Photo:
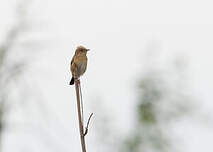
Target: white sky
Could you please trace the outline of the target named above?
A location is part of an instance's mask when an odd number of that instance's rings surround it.
[[[181,55],[185,57],[189,65],[189,84],[192,89],[192,93],[198,100],[202,101],[201,104],[207,112],[213,110],[212,95],[213,71],[211,67],[213,63],[212,57],[213,44],[213,20],[212,15],[213,13],[211,1],[192,1],[186,0],[172,1],[166,0],[158,1],[151,0],[147,1],[125,0],[93,0],[89,1],[77,0],[35,0],[30,8],[30,17],[36,30],[30,35],[31,40],[41,40],[44,44],[44,48],[37,53],[33,53],[35,56],[30,68],[25,76],[27,82],[33,82],[42,93],[46,106],[53,110],[55,115],[66,128],[56,134],[53,138],[60,146],[52,145],[47,139],[43,139],[49,146],[41,145],[30,138],[25,142],[30,145],[33,145],[28,147],[20,141],[17,141],[17,135],[10,135],[7,139],[5,148],[5,152],[10,151],[14,151],[14,147],[21,151],[28,151],[31,146],[35,147],[35,151],[51,151],[61,147],[65,147],[63,151],[80,150],[74,88],[67,85],[70,79],[69,64],[72,56],[77,45],[83,45],[91,49],[88,55],[89,60],[87,72],[82,79],[85,107],[88,107],[85,114],[88,116],[94,103],[94,98],[99,97],[102,105],[110,110],[106,112],[114,113],[116,122],[115,126],[123,132],[131,127],[131,123],[126,124],[126,116],[133,114],[131,110],[134,105],[135,97],[134,90],[137,76],[142,70],[143,59],[144,51],[148,45],[154,43],[159,49],[159,57],[164,65],[164,59],[170,60],[176,55]],[[193,128],[187,124],[176,133],[182,135],[186,144],[186,152],[193,152],[203,151],[210,152],[213,148],[211,142],[213,135],[212,129],[204,129],[200,126]],[[13,21],[15,0],[0,1],[0,16],[1,20],[0,29],[0,40],[2,40],[6,29],[10,26]],[[88,139],[90,149],[96,146],[93,135],[95,131],[91,128]],[[59,124],[54,124],[55,118],[49,132],[53,132],[61,127]],[[19,133],[22,139],[26,139],[27,134]],[[41,138],[38,134],[38,141]],[[98,151],[96,147],[93,151]],[[95,119],[91,123],[95,123]]]

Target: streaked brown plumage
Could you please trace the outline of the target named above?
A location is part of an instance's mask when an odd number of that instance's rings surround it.
[[[75,52],[75,54],[72,59],[70,69],[72,73],[72,78],[70,82],[70,85],[73,85],[74,83],[74,79],[78,79],[81,75],[83,75],[86,70],[87,66],[87,51],[89,51],[89,49],[86,49],[86,48],[82,46],[78,46]]]

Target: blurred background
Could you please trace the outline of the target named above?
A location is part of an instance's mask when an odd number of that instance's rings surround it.
[[[196,152],[212,152],[213,126],[212,118],[213,110],[212,96],[213,84],[212,56],[213,46],[212,9],[210,1],[192,1],[188,0],[174,1],[155,1],[119,0],[115,1],[109,0],[94,0],[90,1],[76,0],[6,0],[0,2],[0,140],[0,152],[57,152],[61,151],[66,152],[81,151],[78,125],[76,99],[74,87],[68,85],[71,77],[69,69],[71,59],[77,46],[82,45],[92,50],[88,53],[88,69],[81,79],[83,95],[85,123],[91,112],[95,113],[89,125],[89,132],[86,137],[87,151],[98,152]]]

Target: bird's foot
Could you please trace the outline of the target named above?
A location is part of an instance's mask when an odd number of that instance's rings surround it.
[[[80,84],[80,79],[76,78],[78,79],[75,79],[75,82],[78,84]]]

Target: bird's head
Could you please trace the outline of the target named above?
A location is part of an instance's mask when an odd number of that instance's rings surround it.
[[[82,46],[78,46],[76,50],[75,54],[79,56],[84,55],[86,55],[89,50],[90,49],[86,49],[86,48]]]

